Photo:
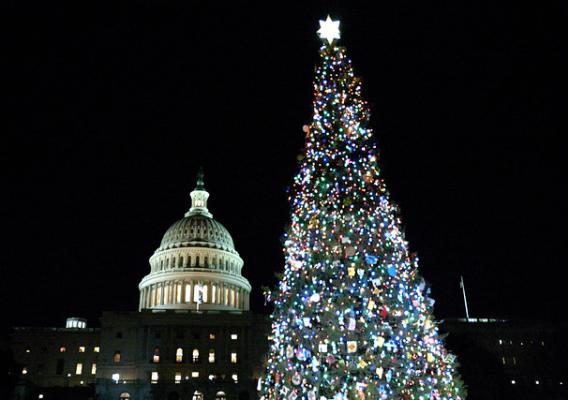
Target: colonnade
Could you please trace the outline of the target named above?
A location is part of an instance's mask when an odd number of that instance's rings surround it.
[[[248,294],[246,290],[238,286],[226,283],[212,282],[207,282],[192,280],[176,280],[172,281],[160,282],[141,289],[140,302],[139,309],[152,308],[158,308],[161,306],[180,304],[197,304],[201,298],[200,304],[214,304],[228,306],[237,309],[248,309]]]

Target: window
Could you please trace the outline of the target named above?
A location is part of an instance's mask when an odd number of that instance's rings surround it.
[[[218,391],[215,396],[215,400],[226,400],[226,396],[225,392],[221,391]]]
[[[113,358],[114,363],[119,363],[121,360],[121,355],[120,351],[115,351]]]
[[[83,364],[81,363],[77,363],[76,365],[76,369],[75,374],[77,375],[81,375],[82,373]]]
[[[199,372],[197,371],[192,371],[191,373],[191,377],[194,378],[198,378],[199,376]]]
[[[235,352],[231,352],[230,356],[230,360],[233,364],[237,363],[237,353]]]
[[[65,346],[61,346],[59,349],[59,352],[62,353],[66,352],[66,348]]]
[[[176,372],[175,375],[175,383],[177,384],[181,383],[182,376],[181,372]]]
[[[193,349],[192,355],[192,359],[194,363],[198,363],[199,361],[199,350],[197,349]]]
[[[153,371],[152,373],[151,371],[151,383],[155,383],[154,384],[158,382],[159,376],[157,371]]]
[[[208,378],[210,381],[214,381],[216,379],[216,375],[214,374],[210,374],[208,377]]]
[[[84,353],[85,351],[85,346],[79,346],[78,352],[79,351],[80,353]]]
[[[233,375],[232,373],[232,378],[234,382],[234,383],[238,383],[238,376],[235,372]]]
[[[160,361],[160,355],[159,348],[155,348],[154,350],[154,354],[152,360],[155,363],[159,363]]]
[[[130,394],[128,392],[125,392],[121,393],[119,397],[121,400],[126,399],[130,399]]]
[[[30,349],[26,349],[25,351],[26,353],[30,353],[32,351]]]
[[[96,363],[92,363],[91,372],[92,375],[96,375],[97,366]]]
[[[112,380],[116,383],[118,383],[120,379],[120,374],[116,373],[113,373],[112,376]]]
[[[93,349],[93,352],[98,353],[100,352],[100,348],[99,346],[95,346]]]
[[[506,358],[504,357],[502,357],[502,364],[505,365],[506,363]]]
[[[540,384],[540,381],[539,380],[535,380],[535,384],[538,385]]]
[[[181,348],[177,348],[176,353],[176,362],[179,363],[183,362],[183,349]]]
[[[230,335],[231,340],[236,340],[238,339],[238,335],[235,333],[234,333]]]
[[[216,337],[214,333],[209,333],[209,339],[211,340],[215,340]]]
[[[511,384],[514,385],[516,384],[516,381],[515,380],[511,380]]]
[[[210,349],[209,351],[208,358],[208,362],[211,363],[215,363],[215,351],[214,349]]]
[[[202,393],[198,391],[195,391],[193,395],[192,400],[204,400],[204,397]]]
[[[64,366],[64,360],[62,359],[58,359],[56,366],[56,373],[57,375],[61,375],[63,374]]]
[[[499,339],[499,345],[502,345],[503,344],[503,340],[501,339]]]
[[[26,375],[28,372],[27,366],[26,368],[25,366],[22,370],[22,375]]]

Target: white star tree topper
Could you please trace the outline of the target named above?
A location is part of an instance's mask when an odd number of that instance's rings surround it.
[[[339,27],[340,21],[333,21],[329,15],[325,21],[319,20],[320,28],[317,32],[320,38],[327,40],[330,45],[331,45],[334,39],[340,39],[340,32]]]

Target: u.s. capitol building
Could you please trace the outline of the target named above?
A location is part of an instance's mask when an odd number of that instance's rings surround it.
[[[207,206],[208,195],[200,172],[195,190],[191,191],[191,209],[166,231],[158,248],[150,258],[150,272],[141,281],[138,287],[140,294],[138,312],[103,312],[99,328],[89,328],[85,320],[78,318],[69,318],[65,328],[13,328],[11,345],[15,360],[21,372],[21,378],[13,395],[14,399],[45,399],[63,397],[65,392],[81,398],[114,399],[138,399],[243,400],[256,398],[256,386],[262,370],[263,353],[267,350],[267,324],[265,316],[251,312],[249,307],[250,283],[241,273],[244,262],[236,250],[231,235],[223,225],[214,219]]]

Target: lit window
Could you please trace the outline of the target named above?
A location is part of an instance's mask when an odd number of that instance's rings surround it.
[[[209,351],[208,358],[208,362],[211,363],[215,363],[215,351],[214,349],[210,349]]]
[[[191,377],[194,378],[198,378],[199,376],[199,372],[196,371],[192,371],[191,373]]]
[[[177,384],[181,383],[182,376],[181,372],[176,372],[175,375],[175,383]]]
[[[541,346],[544,346],[545,345],[543,340],[542,342],[541,340]]]
[[[524,346],[524,344],[521,340],[520,345],[523,346]]]
[[[95,346],[93,349],[93,352],[98,353],[100,352],[100,348],[99,346]]]
[[[28,370],[25,366],[22,370],[22,375],[26,375],[28,372]]]
[[[236,340],[238,339],[238,335],[234,333],[230,335],[231,340]]]
[[[193,395],[192,400],[204,400],[204,397],[202,393],[198,391],[195,391]]]
[[[221,391],[218,391],[215,396],[215,400],[226,400],[226,396],[225,392]]]
[[[516,357],[513,357],[513,365],[516,365],[517,364]]]
[[[120,351],[115,351],[113,358],[114,363],[119,363],[121,360],[121,355]]]
[[[82,374],[82,370],[83,364],[81,363],[77,363],[76,366],[76,375],[80,375]]]
[[[159,348],[155,348],[154,353],[152,360],[155,363],[159,363],[160,361],[160,357]]]
[[[210,381],[214,381],[216,377],[214,374],[210,374],[208,377]]]
[[[560,385],[564,385],[564,384],[561,380],[559,383]]]
[[[81,379],[80,384],[83,385],[84,383],[83,379],[82,381]]]
[[[30,353],[32,351],[30,349],[26,349],[25,351],[26,353]]]
[[[128,392],[125,392],[121,393],[119,398],[122,400],[125,399],[130,399],[130,394]]]
[[[238,381],[238,375],[236,374],[232,374],[232,378],[235,383],[239,382]]]
[[[194,363],[200,362],[199,361],[199,350],[197,349],[193,349],[192,355],[192,359]]]
[[[506,358],[504,357],[502,357],[502,364],[505,365],[506,363]]]
[[[209,335],[209,339],[212,340],[214,340],[216,338],[214,333],[210,333]]]
[[[97,366],[96,363],[93,363],[91,369],[91,373],[92,375],[96,375]]]
[[[151,373],[151,383],[157,383],[158,381],[159,375],[158,377],[158,372],[154,371],[152,372]]]
[[[112,376],[112,380],[116,383],[118,383],[120,379],[120,374],[116,373],[113,373]]]
[[[181,348],[177,348],[176,353],[176,362],[180,363],[183,362],[183,349]]]
[[[235,364],[236,362],[237,364],[237,354],[236,352],[232,352],[230,355],[230,359],[231,363]]]
[[[38,399],[43,399],[44,397],[44,395],[40,393],[38,396]]]
[[[539,380],[535,380],[535,384],[538,385],[540,384]]]
[[[511,384],[515,385],[516,383],[516,381],[515,380],[511,380]]]
[[[499,345],[502,345],[503,344],[503,340],[501,339],[499,339]]]
[[[60,353],[66,352],[66,347],[62,346],[61,346],[59,350]]]

